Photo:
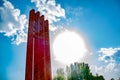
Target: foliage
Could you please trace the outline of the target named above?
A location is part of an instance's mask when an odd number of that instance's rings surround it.
[[[64,80],[66,79],[62,76],[58,75],[54,77],[53,80]]]
[[[90,73],[89,65],[84,63],[76,63],[72,64],[70,66],[66,66],[65,72],[63,69],[58,69],[56,73],[58,74],[52,79],[55,80],[104,80],[104,78],[101,74],[99,77],[98,73],[96,76],[92,75],[91,71]]]
[[[52,79],[54,80],[65,80],[64,71],[61,67],[60,69],[59,69],[56,71],[57,75]]]

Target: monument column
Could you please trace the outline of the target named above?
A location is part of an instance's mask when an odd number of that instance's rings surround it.
[[[44,16],[42,15],[41,17],[39,12],[34,13],[36,12],[33,10],[30,11],[29,20],[28,35],[27,49],[26,62],[26,71],[25,80],[51,80],[51,67],[50,54],[49,33],[49,25],[48,20],[44,20]]]

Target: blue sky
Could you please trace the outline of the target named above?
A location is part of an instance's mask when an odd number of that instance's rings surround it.
[[[61,29],[61,27],[67,29],[69,28],[76,29],[84,35],[89,43],[91,48],[91,53],[93,54],[89,57],[93,57],[92,58],[89,63],[91,65],[93,73],[100,72],[98,73],[104,75],[106,79],[110,79],[112,77],[116,78],[120,77],[120,68],[119,70],[120,64],[120,1],[118,0],[70,0],[58,0],[50,2],[50,0],[5,0],[1,0],[0,3],[0,50],[1,48],[0,57],[0,80],[24,80],[25,68],[26,50],[27,32],[27,28],[29,11],[33,8],[37,11],[37,10],[48,17],[47,18],[50,22],[50,32],[52,36],[56,31]],[[46,10],[49,13],[44,13]],[[52,9],[53,13],[49,12],[51,11]]]

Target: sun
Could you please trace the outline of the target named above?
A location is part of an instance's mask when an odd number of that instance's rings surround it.
[[[57,35],[54,40],[52,45],[52,49],[55,56],[55,59],[63,63],[68,64],[75,62],[76,62],[82,58],[87,50],[85,41],[82,36],[75,31],[67,31],[69,30],[62,32]]]

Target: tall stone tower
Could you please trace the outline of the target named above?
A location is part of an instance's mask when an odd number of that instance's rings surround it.
[[[35,14],[35,10],[31,10],[30,12],[29,19],[28,35],[27,48],[26,63],[26,71],[25,80],[51,80],[51,67],[50,54],[50,50],[49,35],[49,24],[48,20],[44,20],[44,16],[42,16],[44,15],[40,16],[40,12],[36,12]]]

